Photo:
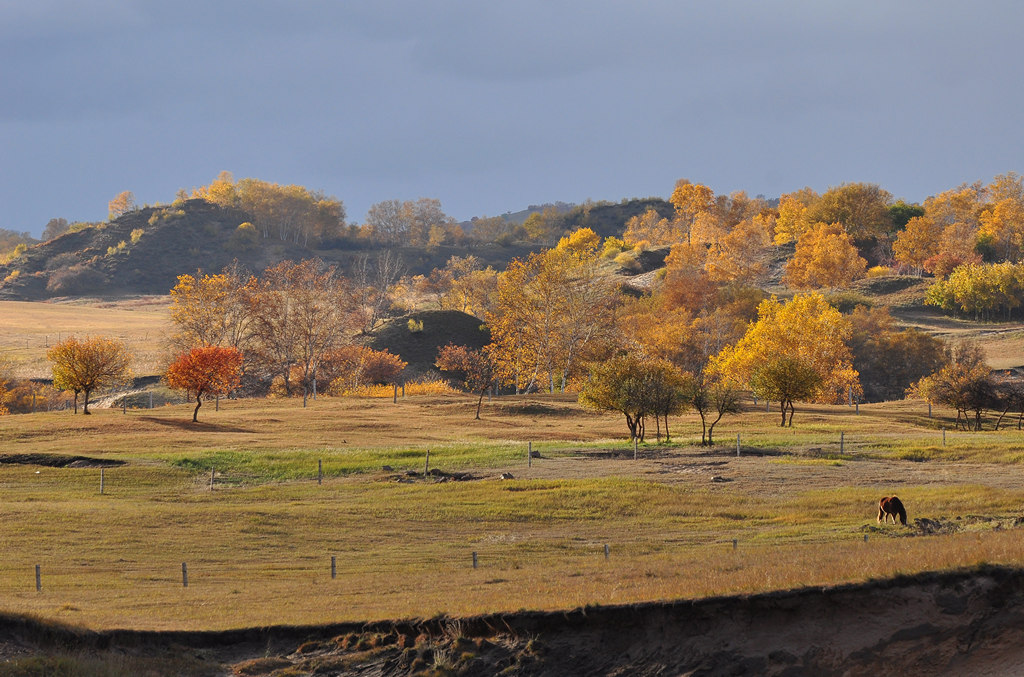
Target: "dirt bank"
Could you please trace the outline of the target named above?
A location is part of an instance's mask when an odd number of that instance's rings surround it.
[[[237,675],[494,675],[734,675],[1021,674],[1024,669],[1024,569],[987,567],[968,571],[924,575],[823,589],[805,589],[760,595],[614,607],[594,607],[564,612],[526,612],[473,617],[310,627],[278,627],[210,633],[93,632],[11,617],[0,617],[0,662],[0,675],[29,664],[40,666],[50,661],[111,661],[130,673]]]

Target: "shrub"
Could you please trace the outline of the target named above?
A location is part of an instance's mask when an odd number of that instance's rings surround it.
[[[623,269],[629,271],[637,272],[641,270],[641,266],[635,255],[629,252],[621,252],[613,261]]]
[[[141,228],[137,228],[132,230],[130,237],[131,243],[134,244],[138,243],[145,231]]]
[[[259,244],[260,237],[258,231],[252,223],[248,222],[244,222],[237,227],[233,233],[229,241],[229,247],[236,251],[248,251],[256,248]]]
[[[407,323],[408,330],[412,333],[416,334],[422,332],[424,328],[424,324],[422,320],[417,320],[410,318]]]
[[[6,283],[12,282],[17,279],[20,275],[20,270],[14,270],[4,278],[3,282]]]
[[[868,278],[874,278],[890,276],[893,272],[889,267],[880,265],[869,268],[864,275]]]

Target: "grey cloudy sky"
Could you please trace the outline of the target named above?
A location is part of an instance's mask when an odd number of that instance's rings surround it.
[[[208,183],[220,171],[323,190],[345,201],[350,221],[361,222],[370,204],[387,199],[439,198],[447,212],[459,219],[518,210],[529,204],[669,194],[680,176],[707,184],[717,192],[739,190],[772,196],[808,185],[819,190],[848,181],[874,181],[899,197],[916,200],[962,183],[1023,169],[1024,2],[762,0],[689,2],[674,1],[522,0],[515,2],[391,0],[362,1],[232,0],[0,0],[0,227],[39,234],[49,218],[105,219],[107,201],[122,190],[132,190],[140,203],[172,200],[177,189]]]

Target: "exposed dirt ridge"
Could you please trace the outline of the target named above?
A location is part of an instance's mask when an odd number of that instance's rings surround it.
[[[203,674],[250,675],[362,674],[369,675],[449,674],[454,675],[701,675],[1022,674],[1024,663],[1024,569],[988,566],[964,571],[923,574],[861,584],[689,601],[585,608],[562,612],[517,612],[468,617],[296,627],[285,626],[214,632],[89,631],[0,614],[0,660],[58,652],[82,655],[150,656],[190,654],[201,662]]]

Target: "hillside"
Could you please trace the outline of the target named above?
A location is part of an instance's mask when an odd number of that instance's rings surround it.
[[[410,379],[432,372],[437,373],[434,363],[439,349],[450,343],[480,349],[490,341],[490,335],[479,318],[457,311],[422,311],[388,321],[375,332],[369,343],[370,347],[379,350],[386,349],[408,363],[406,378]],[[409,325],[410,321],[422,322],[422,329],[411,330]]]
[[[100,227],[92,227],[69,233],[29,249],[14,261],[0,267],[0,299],[19,300],[38,300],[62,296],[116,296],[136,294],[165,294],[175,283],[178,275],[196,270],[217,271],[237,260],[247,268],[258,270],[285,258],[301,258],[305,250],[285,242],[276,241],[251,245],[236,236],[237,225],[249,220],[244,212],[219,207],[201,200],[190,200],[178,207],[148,207],[128,213]]]
[[[247,213],[195,199],[174,206],[148,207],[130,212],[99,227],[86,228],[32,247],[11,262],[0,265],[0,300],[43,300],[58,297],[116,297],[167,293],[175,284],[178,275],[198,270],[216,272],[235,261],[255,274],[285,259],[296,260],[318,257],[348,273],[362,255],[374,259],[384,250],[344,238],[325,243],[321,248],[307,247],[272,237],[249,240],[237,231],[240,224],[252,220]],[[463,247],[443,246],[431,249],[419,247],[398,248],[406,273],[425,274],[443,266],[451,256],[473,254],[485,264],[503,269],[512,258],[526,256],[541,245],[500,245],[471,243]]]

